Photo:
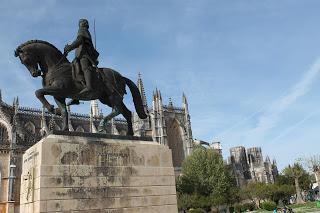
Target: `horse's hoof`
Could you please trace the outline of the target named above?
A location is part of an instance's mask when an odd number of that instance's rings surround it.
[[[54,113],[56,115],[61,116],[62,114],[60,108],[55,108]]]

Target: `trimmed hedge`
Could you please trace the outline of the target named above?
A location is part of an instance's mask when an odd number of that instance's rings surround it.
[[[205,213],[206,211],[202,209],[198,208],[199,209],[193,209],[188,211],[188,213]]]
[[[237,204],[233,206],[233,211],[238,212],[236,213],[242,212],[251,211],[255,210],[255,204],[253,203],[245,203],[243,204]]]
[[[267,210],[267,211],[271,211],[275,209],[277,206],[275,202],[271,201],[265,201],[267,202],[262,202],[261,204],[261,208]]]

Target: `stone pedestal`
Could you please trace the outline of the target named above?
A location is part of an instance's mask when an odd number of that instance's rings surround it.
[[[23,156],[23,169],[21,179],[20,212],[25,213],[51,212],[86,213],[155,213],[177,213],[177,207],[174,170],[172,164],[171,152],[168,147],[149,141],[142,141],[135,138],[128,139],[124,138],[106,138],[70,135],[61,135],[51,134],[27,150]]]

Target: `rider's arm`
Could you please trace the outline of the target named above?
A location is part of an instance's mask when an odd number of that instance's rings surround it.
[[[69,46],[69,51],[71,51],[75,49],[81,45],[83,42],[84,44],[84,38],[82,36],[78,36],[76,40],[71,44]]]

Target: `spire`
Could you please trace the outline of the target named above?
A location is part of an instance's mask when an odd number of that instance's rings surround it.
[[[169,101],[168,107],[173,108],[173,103],[171,98],[170,96]]]
[[[160,100],[162,101],[162,96],[160,90],[158,90],[158,95]]]
[[[113,117],[111,120],[111,135],[119,135],[119,133],[116,127],[115,121]]]
[[[183,93],[183,98],[182,96],[183,100],[183,104],[188,104],[187,99],[185,93]]]
[[[265,161],[265,162],[270,163],[271,163],[269,156],[267,154]]]
[[[2,93],[0,88],[0,102],[2,102]]]
[[[157,90],[157,94],[158,100],[157,105],[158,103],[158,109],[161,111],[163,107],[162,102],[162,96],[160,90]]]
[[[153,92],[153,101],[155,101],[156,97],[156,95],[154,91]]]
[[[272,164],[276,166],[277,164],[276,159],[274,157],[273,162]]]
[[[45,116],[45,109],[46,108],[42,107],[41,116],[41,128],[40,132],[41,136],[45,136],[49,131],[46,121]]]
[[[141,77],[141,73],[139,71],[138,76],[137,86],[140,92],[143,104],[144,107],[147,108],[147,100],[144,88],[143,82]]]
[[[93,117],[99,117],[99,112],[98,101],[96,100],[92,100],[90,103],[90,115],[91,113]]]
[[[91,101],[90,117],[90,133],[97,133],[97,130],[94,124],[94,117],[97,117],[97,114],[96,116],[94,112],[95,108],[96,107],[92,107],[93,103],[93,101]],[[97,112],[99,112],[98,110]]]
[[[187,99],[185,93],[183,93],[182,97],[183,107],[185,111],[186,114],[189,114],[188,105]]]
[[[71,121],[71,107],[69,106],[67,106],[68,118],[68,123],[69,127],[68,125],[69,131],[74,131]]]
[[[19,109],[19,100],[17,96],[15,99],[14,97],[13,104],[15,114],[17,114]]]

